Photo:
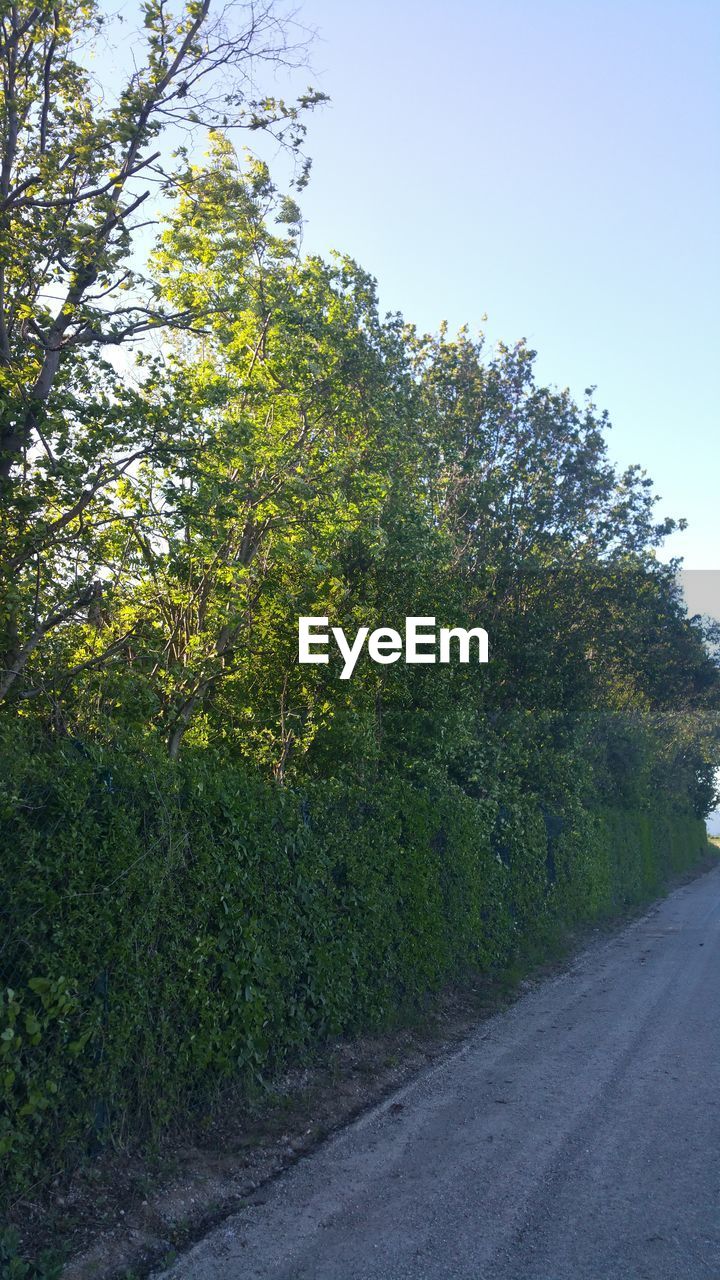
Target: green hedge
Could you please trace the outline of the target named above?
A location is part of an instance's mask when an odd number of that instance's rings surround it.
[[[703,823],[687,819],[629,813],[547,815],[528,799],[502,808],[472,800],[445,780],[375,776],[357,783],[317,783],[295,793],[201,756],[172,767],[160,756],[104,755],[73,743],[6,755],[0,798],[4,878],[0,917],[0,1155],[12,1194],[112,1140],[122,1143],[156,1134],[189,1107],[209,1100],[223,1080],[255,1080],[290,1056],[332,1034],[381,1026],[441,983],[470,969],[502,967],[546,925],[597,917],[656,893],[670,872],[690,866],[707,848]]]

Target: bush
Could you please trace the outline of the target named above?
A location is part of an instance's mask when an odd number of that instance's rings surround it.
[[[550,817],[530,798],[505,806],[472,799],[444,778],[377,773],[369,780],[307,784],[302,790],[283,790],[253,774],[199,753],[171,766],[161,754],[95,750],[69,741],[7,750],[0,794],[0,831],[6,864],[2,914],[0,1025],[0,1154],[15,1192],[98,1149],[110,1138],[121,1144],[157,1134],[184,1111],[210,1099],[224,1080],[252,1081],[327,1036],[381,1026],[443,983],[473,968],[486,970],[506,965],[546,924],[595,918],[655,893],[670,873],[691,865],[706,848],[704,824],[676,817],[615,811],[592,815],[576,807]]]

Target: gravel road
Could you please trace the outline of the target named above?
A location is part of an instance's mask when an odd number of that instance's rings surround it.
[[[164,1276],[173,1280],[664,1280],[720,1280],[720,867],[678,890],[641,920],[579,954],[569,971],[529,989],[511,1008],[485,1022],[460,1051],[428,1071],[257,1193],[253,1202],[185,1254]]]

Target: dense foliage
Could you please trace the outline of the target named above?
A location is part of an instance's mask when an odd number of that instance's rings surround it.
[[[251,66],[293,54],[272,8],[244,10],[235,36],[197,0],[173,17],[162,0],[145,3],[146,57],[113,98],[96,95],[79,44],[103,24],[90,2],[0,4],[0,818],[3,846],[0,1041],[0,1149],[16,1189],[91,1146],[157,1129],[228,1076],[256,1075],[321,1036],[374,1024],[465,968],[502,965],[540,929],[640,901],[701,853],[718,757],[720,681],[700,620],[686,617],[672,569],[655,557],[674,521],[657,519],[650,481],[638,467],[618,474],[607,457],[605,417],[591,400],[539,385],[526,344],[488,350],[469,334],[424,336],[397,316],[381,317],[373,279],[352,260],[302,255],[298,204],[277,191],[264,161],[239,162],[228,129],[273,131],[297,151],[305,113],[323,96],[310,91],[294,104],[248,96]],[[339,681],[339,667],[297,664],[297,616],[329,616],[337,626],[397,626],[410,614],[489,631],[490,665],[380,666],[362,659],[351,681]],[[138,217],[156,182],[162,223],[146,260]],[[169,149],[180,125],[208,129],[208,155]]]
[[[71,740],[36,753],[14,750],[0,793],[0,829],[13,896],[0,962],[14,978],[0,1005],[0,1147],[11,1191],[17,1191],[112,1141],[121,1143],[159,1130],[189,1107],[208,1104],[220,1083],[234,1078],[247,1085],[329,1035],[379,1027],[467,970],[503,967],[559,923],[594,918],[642,900],[658,890],[669,873],[689,867],[706,848],[704,824],[686,817],[615,810],[544,812],[530,796],[504,804],[470,798],[461,788],[419,767],[413,780],[384,769],[353,782],[311,781],[283,789],[243,767],[228,768],[211,753],[188,750],[174,766],[164,754],[82,749]]]

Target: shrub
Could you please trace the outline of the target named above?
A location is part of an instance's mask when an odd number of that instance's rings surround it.
[[[592,815],[569,803],[565,815],[548,815],[529,797],[501,806],[472,799],[443,777],[378,772],[370,779],[307,783],[301,790],[281,789],[251,772],[199,753],[171,766],[160,753],[94,749],[67,741],[6,751],[0,795],[0,835],[6,858],[0,951],[0,1073],[1,1082],[0,1153],[8,1173],[8,1191],[17,1191],[112,1140],[122,1143],[153,1135],[230,1079],[250,1082],[327,1036],[381,1026],[449,979],[471,970],[504,966],[547,925],[595,918],[655,893],[670,873],[690,865],[706,848],[703,823],[677,817],[614,810]]]

